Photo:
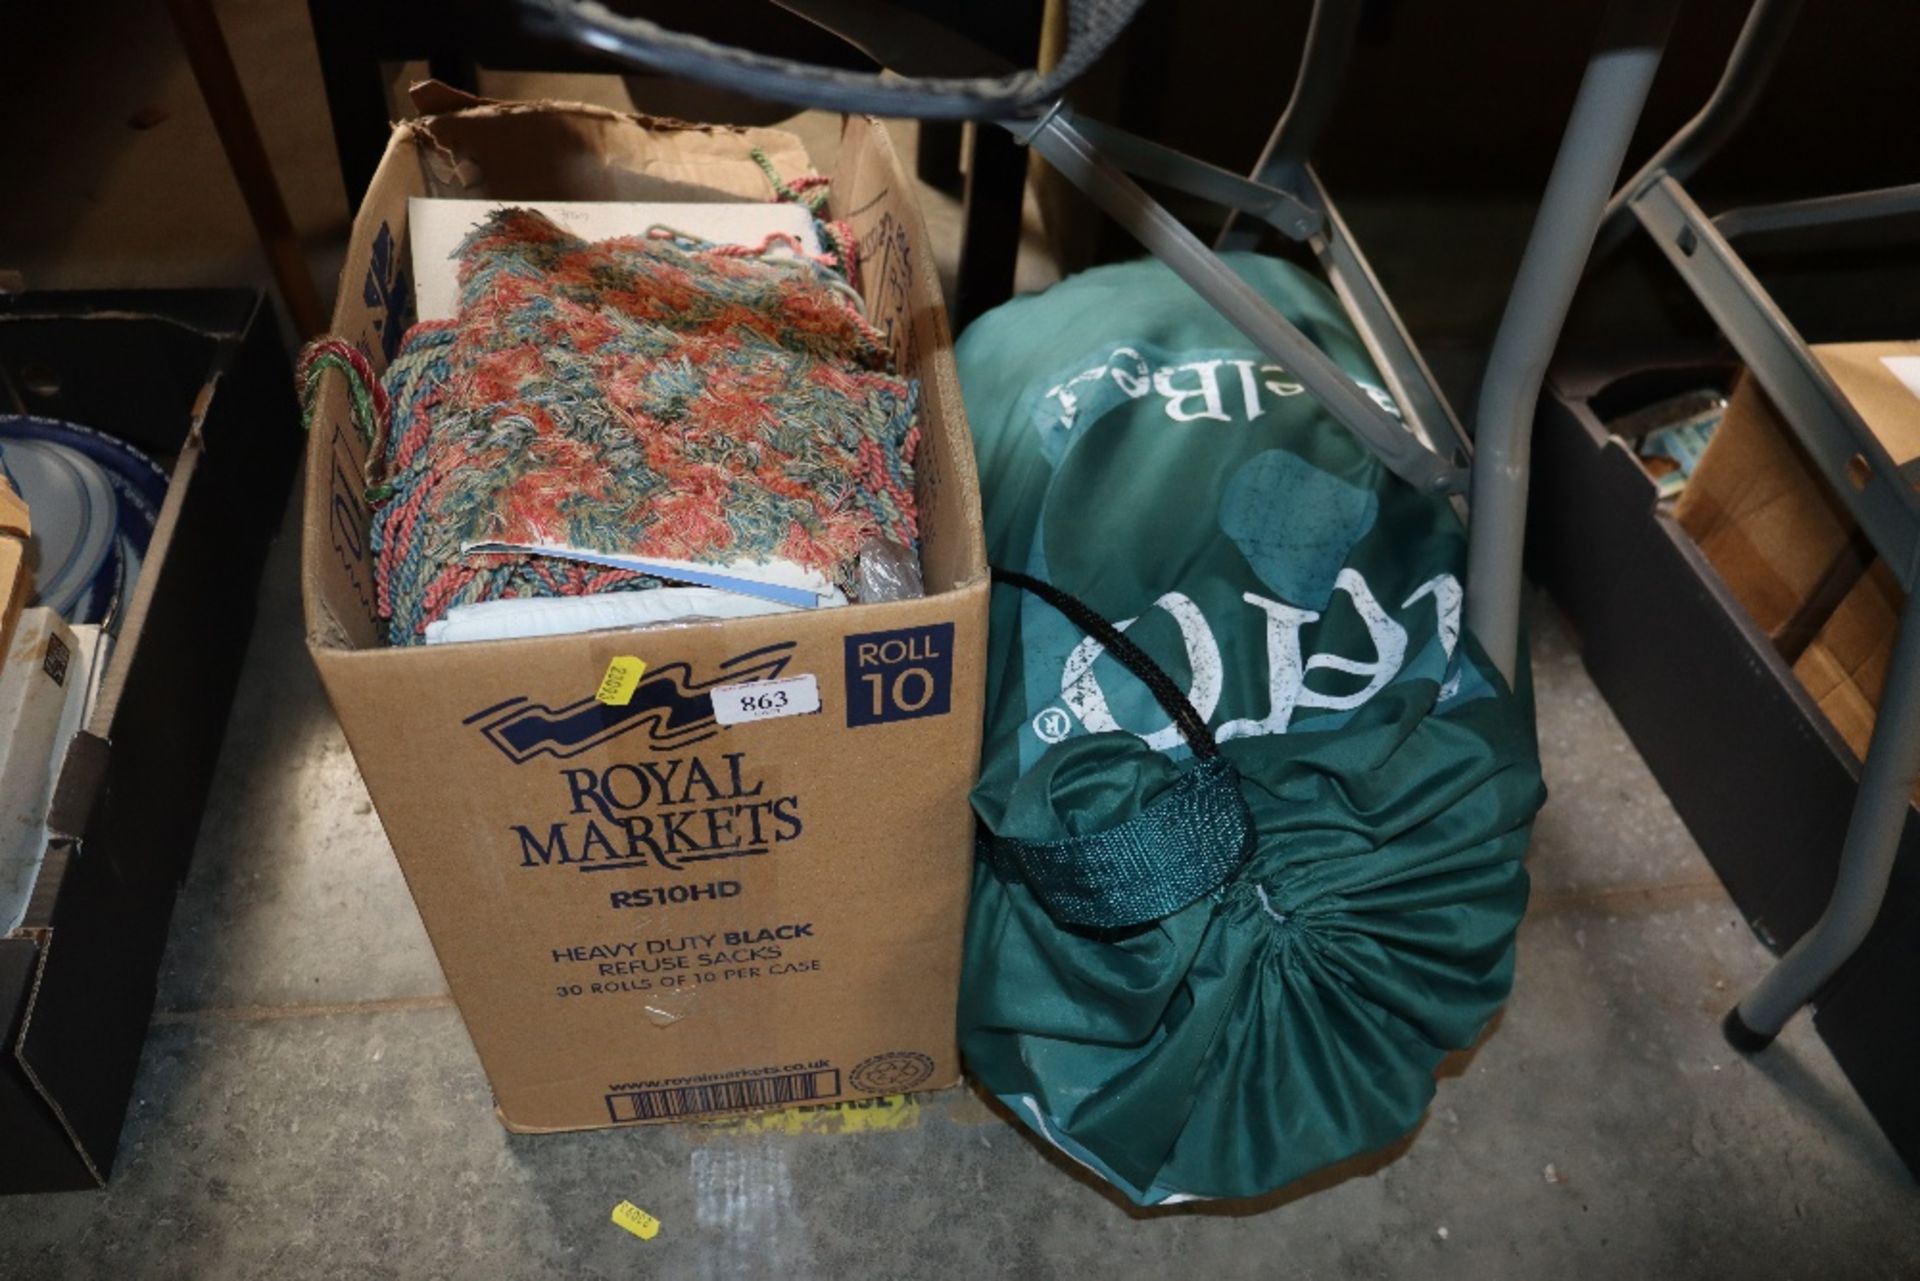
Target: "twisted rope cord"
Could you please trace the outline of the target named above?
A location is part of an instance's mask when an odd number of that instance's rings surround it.
[[[801,205],[813,213],[822,242],[830,246],[835,264],[852,287],[858,288],[858,245],[850,225],[844,221],[828,219],[825,215],[830,189],[830,180],[820,175],[805,175],[790,181],[784,180],[763,149],[755,147],[749,154],[767,178],[777,200]]]
[[[295,376],[302,407],[302,429],[310,432],[318,400],[320,384],[327,371],[339,371],[348,384],[350,422],[368,448],[365,467],[366,497],[370,503],[386,497],[378,478],[385,449],[385,434],[389,420],[389,405],[386,393],[365,354],[342,338],[325,338],[309,343],[301,353]]]

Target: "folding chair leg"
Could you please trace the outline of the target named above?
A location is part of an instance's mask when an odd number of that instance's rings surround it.
[[[1724,1027],[1729,1043],[1746,1054],[1769,1045],[1785,1024],[1856,951],[1874,924],[1889,884],[1920,765],[1920,590],[1907,594],[1894,653],[1841,856],[1834,892],[1821,918],[1727,1016]]]
[[[1683,182],[1734,133],[1753,108],[1783,50],[1803,5],[1803,0],[1755,0],[1717,84],[1705,105],[1643,164],[1610,201],[1592,254],[1596,261],[1612,253],[1633,229],[1635,219],[1628,205],[1642,189],[1665,176]]]
[[[1503,675],[1512,681],[1517,656],[1523,548],[1532,427],[1541,386],[1660,58],[1676,7],[1674,0],[1614,0],[1607,8],[1597,49],[1587,66],[1491,352],[1477,407],[1470,505],[1467,622]]]
[[[1464,478],[1459,467],[1432,451],[1358,387],[1346,373],[1171,214],[1098,150],[1076,125],[1070,112],[1060,105],[1039,120],[1006,122],[1007,129],[1030,144],[1054,169],[1086,195],[1295,378],[1322,407],[1359,437],[1389,470],[1425,493],[1457,493]]]
[[[1253,169],[1253,179],[1269,186],[1281,185],[1281,176],[1292,168],[1305,165],[1326,126],[1346,74],[1363,7],[1357,0],[1315,0],[1292,93],[1285,109]],[[1219,251],[1256,249],[1265,229],[1242,218],[1238,211],[1231,211],[1214,245]]]
[[[1302,165],[1295,170],[1298,181],[1324,219],[1324,231],[1310,242],[1327,278],[1355,326],[1393,396],[1415,431],[1430,447],[1463,461],[1471,458],[1471,442],[1405,326],[1312,166]]]

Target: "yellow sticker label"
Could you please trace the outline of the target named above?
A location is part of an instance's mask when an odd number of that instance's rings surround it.
[[[743,1134],[822,1135],[898,1131],[917,1128],[921,1121],[921,1105],[917,1096],[894,1095],[825,1105],[815,1105],[704,1122],[707,1128]]]
[[[646,669],[646,663],[634,656],[619,656],[611,660],[595,696],[598,701],[604,704],[616,706],[625,706],[629,704]]]
[[[611,1214],[611,1221],[642,1240],[651,1240],[660,1232],[661,1222],[629,1201],[623,1200],[614,1207]]]

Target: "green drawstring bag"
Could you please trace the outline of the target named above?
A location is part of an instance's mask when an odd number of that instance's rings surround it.
[[[1162,265],[1149,261],[1097,269],[981,317],[958,343],[958,363],[980,464],[990,558],[1002,571],[992,604],[986,741],[974,805],[982,827],[958,1021],[969,1069],[1027,1125],[1141,1203],[1256,1195],[1399,1137],[1420,1120],[1442,1055],[1472,1043],[1508,993],[1528,881],[1521,861],[1543,793],[1528,689],[1510,690],[1461,625],[1465,533],[1450,505],[1407,487]],[[1241,254],[1233,267],[1389,408],[1361,343],[1325,287],[1283,262]]]

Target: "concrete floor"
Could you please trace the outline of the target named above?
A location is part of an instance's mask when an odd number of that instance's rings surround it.
[[[1542,749],[1553,794],[1535,829],[1534,890],[1512,1003],[1476,1052],[1450,1061],[1427,1123],[1395,1148],[1252,1204],[1139,1212],[1122,1205],[965,1090],[921,1097],[876,1124],[830,1112],[768,1120],[531,1138],[506,1134],[365,791],[302,648],[292,524],[274,547],[256,631],[193,869],[178,906],[155,1017],[112,1185],[102,1193],[0,1199],[0,1277],[865,1276],[1454,1276],[1482,1281],[1549,1276],[1909,1277],[1920,1275],[1920,1196],[1804,1019],[1757,1061],[1739,1059],[1718,1038],[1718,1015],[1769,963],[1580,666],[1576,639],[1542,601],[1532,607]],[[44,285],[259,280],[247,226],[161,17],[124,4],[127,25],[114,42],[84,41],[83,69],[0,50],[0,100],[18,111],[28,92],[62,128],[7,138],[0,170],[28,178],[0,208],[0,261]],[[311,50],[296,0],[228,0],[220,5],[317,266],[336,258],[344,220]],[[665,1226],[644,1243],[607,1220],[623,1198],[650,1210]],[[930,196],[936,234],[952,251],[952,207]],[[169,113],[158,127],[130,130],[125,115],[150,104]],[[94,18],[36,15],[39,38]]]

